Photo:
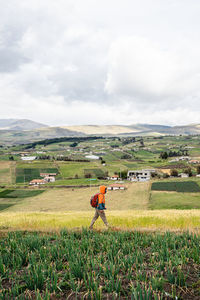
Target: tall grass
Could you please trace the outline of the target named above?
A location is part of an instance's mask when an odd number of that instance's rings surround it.
[[[107,218],[110,225],[119,229],[130,230],[138,229],[161,230],[163,231],[168,230],[181,230],[200,231],[200,210],[186,210],[182,211],[178,210],[164,210],[148,211],[146,210],[142,211],[130,210],[128,211],[112,211],[106,212]],[[29,213],[31,212],[2,213],[0,216],[0,229],[17,230],[15,229],[24,230],[37,230],[46,231],[59,230],[63,228],[75,228],[88,227],[94,214],[92,211],[76,212],[37,212]],[[104,228],[104,225],[100,218],[99,218],[95,224],[95,228],[99,229]]]

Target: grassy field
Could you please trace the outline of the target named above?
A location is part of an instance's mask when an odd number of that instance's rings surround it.
[[[77,188],[47,189],[44,193],[34,196],[35,197],[21,198],[21,200],[19,196],[15,205],[10,206],[9,210],[16,211],[81,211],[79,210],[87,211],[92,210],[90,203],[90,197],[99,191],[98,187],[91,187],[85,188]],[[144,183],[136,184],[138,183],[132,184],[127,184],[127,189],[118,191],[109,191],[106,196],[106,206],[108,210],[117,210],[140,209],[144,209],[148,207],[148,203],[149,191],[150,186],[149,183]],[[9,205],[10,199],[0,198],[0,203],[5,203],[5,199]]]
[[[157,231],[165,231],[169,230],[176,231],[188,231],[200,233],[200,210],[156,210],[152,211],[146,210],[126,210],[122,211],[118,211],[106,211],[107,218],[110,225],[116,230],[128,230]],[[76,228],[89,227],[91,221],[95,211],[91,209],[88,211],[76,211],[54,212],[3,212],[0,216],[0,230],[13,230],[44,231],[44,232],[59,231],[64,228],[72,229]],[[99,218],[95,224],[95,229],[101,229],[106,228],[101,220]]]
[[[192,299],[196,300],[200,298],[199,281],[200,264],[199,251],[200,237],[187,233],[177,235],[172,233],[158,234],[147,234],[136,232],[106,232],[96,233],[85,230],[79,232],[62,230],[59,235],[55,234],[41,235],[37,233],[25,233],[21,232],[11,233],[0,240],[0,295],[1,299],[90,299],[102,300],[107,299],[157,300],[162,299]]]
[[[39,179],[43,177],[40,177],[40,173],[57,173],[58,175],[58,169],[56,168],[21,168],[17,168],[16,171],[16,183],[24,183],[29,182],[34,179]]]
[[[2,185],[7,184],[11,184],[12,182],[12,171],[11,166],[12,168],[12,162],[5,161],[1,161],[0,164],[0,184]]]
[[[198,182],[190,181],[189,180],[184,182],[183,181],[179,182],[178,181],[160,182],[153,182],[151,188],[152,190],[163,191],[173,191],[180,192],[193,193],[200,192],[200,186],[196,183]]]
[[[200,193],[189,193],[169,192],[160,192],[154,191],[152,192],[151,192],[149,204],[149,209],[200,209]]]

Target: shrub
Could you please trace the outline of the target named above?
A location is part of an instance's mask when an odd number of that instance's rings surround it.
[[[178,171],[176,169],[172,169],[170,172],[170,175],[174,177],[178,177]]]

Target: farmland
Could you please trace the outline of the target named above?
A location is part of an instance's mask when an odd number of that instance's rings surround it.
[[[153,190],[162,191],[171,191],[182,192],[186,192],[190,193],[190,192],[194,193],[196,192],[200,192],[200,187],[196,182],[190,181],[184,182],[180,182],[174,181],[176,182],[171,181],[169,182],[153,182],[152,185],[151,189]]]
[[[35,233],[10,233],[5,237],[1,238],[0,263],[1,280],[0,285],[0,291],[2,299],[6,299],[20,297],[20,299],[52,299],[56,298],[69,299],[168,299],[177,297],[179,299],[199,299],[199,279],[200,265],[199,250],[200,237],[187,233],[176,235],[172,233],[158,234],[151,234],[135,232],[107,232],[95,233],[84,230],[80,232],[71,232],[63,230],[58,234],[39,235]]]
[[[1,147],[0,161],[0,299],[131,299],[135,300],[166,299],[199,299],[200,263],[199,259],[200,225],[200,178],[196,176],[198,166],[190,161],[200,159],[199,137],[189,137],[185,136],[167,137],[108,138],[72,141],[37,143],[33,147],[22,145]],[[106,231],[101,220],[96,221],[93,232],[87,230],[94,214],[89,201],[91,196],[98,192],[98,186],[102,184],[107,186],[116,182],[107,178],[114,175],[126,175],[128,170],[138,170],[145,169],[156,169],[156,174],[148,182],[130,182],[124,177],[119,182],[124,185],[125,190],[109,191],[106,196],[106,215],[111,228]],[[57,173],[54,182],[47,182],[40,187],[29,187],[29,181],[33,179],[41,179],[40,173]],[[161,172],[172,169],[181,174],[188,170],[193,174],[189,178],[171,177]],[[176,156],[162,159],[159,154],[166,151]],[[21,161],[21,157],[36,156],[36,161]],[[86,155],[96,155],[99,159],[86,159]]]

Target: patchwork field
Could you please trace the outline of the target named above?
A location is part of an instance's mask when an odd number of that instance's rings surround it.
[[[1,147],[0,158],[0,299],[35,299],[39,300],[64,299],[93,299],[101,300],[126,299],[141,300],[200,299],[200,258],[200,178],[196,177],[198,164],[193,164],[190,160],[199,160],[200,154],[199,145],[200,141],[199,136],[150,136],[148,137],[115,137],[95,139],[44,140],[34,144]],[[126,175],[128,170],[153,169],[157,167],[158,174],[150,182],[132,183],[124,181],[127,190],[109,191],[106,196],[106,215],[111,228],[107,232],[101,219],[97,219],[92,232],[87,230],[94,215],[94,210],[90,205],[90,197],[99,191],[92,185],[110,184],[115,182],[96,178],[111,176],[116,173]],[[48,183],[41,188],[29,186],[29,181],[40,177],[40,172],[58,172],[55,183]],[[180,173],[190,169],[193,176],[189,178],[165,178],[159,170],[172,168]],[[101,158],[87,162],[78,161],[90,153]],[[37,156],[36,161],[20,161],[23,155]],[[165,152],[167,159],[162,159],[161,152]],[[89,173],[92,178],[86,178]]]
[[[39,168],[41,169],[33,168],[17,168],[16,171],[16,183],[25,183],[29,182],[34,179],[39,179],[43,177],[40,177],[40,173],[57,173],[58,175],[58,169],[56,168]]]

